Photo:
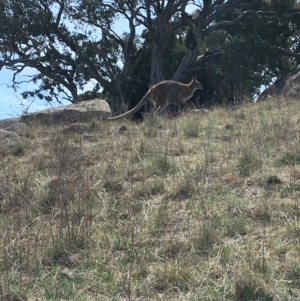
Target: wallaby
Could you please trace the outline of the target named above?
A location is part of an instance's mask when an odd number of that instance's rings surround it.
[[[168,104],[179,104],[183,103],[192,97],[194,92],[198,89],[202,89],[201,83],[197,81],[196,77],[193,77],[192,81],[188,84],[184,84],[179,82],[168,80],[163,81],[151,87],[142,99],[134,108],[127,112],[123,114],[113,117],[104,119],[109,120],[117,120],[132,115],[138,111],[147,101],[151,102],[152,109],[151,113],[162,112],[164,111]]]

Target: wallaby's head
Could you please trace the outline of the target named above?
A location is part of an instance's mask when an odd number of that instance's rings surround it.
[[[197,77],[195,76],[193,76],[191,83],[190,81],[190,86],[195,89],[203,89],[203,88],[202,84],[198,81],[197,82]]]

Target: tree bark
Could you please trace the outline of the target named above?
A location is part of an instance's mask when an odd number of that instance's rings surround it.
[[[201,30],[201,28],[196,28],[194,41],[187,50],[185,55],[175,73],[172,78],[172,80],[178,81],[182,81],[186,76],[187,71],[191,68],[196,61],[198,54],[199,48],[201,44],[203,41],[203,36]]]
[[[174,31],[170,24],[169,25],[170,20],[170,16],[168,16],[166,9],[161,11],[157,11],[157,17],[155,26],[150,28],[153,43],[152,44],[152,54],[151,65],[150,86],[151,86],[165,79],[164,76],[165,69],[164,62],[166,56],[172,47],[174,42]]]
[[[113,113],[113,115],[118,115],[123,113],[127,111],[128,110],[124,100],[124,98],[123,94],[116,91],[117,92],[111,93],[109,93],[110,96],[111,110]]]
[[[150,83],[150,87],[159,82],[163,80],[164,80],[164,74],[163,76],[164,70],[164,57],[162,51],[162,49],[160,49],[159,45],[157,45],[156,41],[153,41],[152,46],[152,51],[151,66]]]

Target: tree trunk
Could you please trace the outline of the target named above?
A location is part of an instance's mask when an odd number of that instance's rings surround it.
[[[159,82],[163,80],[164,80],[164,75],[163,77],[164,69],[164,59],[162,51],[155,41],[153,41],[152,48],[151,70],[150,81],[150,87]]]
[[[119,115],[127,111],[127,106],[125,105],[124,98],[118,93],[109,93],[111,106],[111,110],[114,116]]]
[[[151,68],[150,83],[150,87],[155,84],[165,79],[164,76],[165,69],[164,62],[165,58],[168,54],[173,45],[174,41],[173,33],[168,22],[169,19],[162,12],[157,14],[156,26],[152,33],[152,41],[153,39],[152,48]]]
[[[123,113],[127,111],[128,109],[127,105],[125,104],[124,91],[125,91],[123,88],[122,81],[120,80],[116,80],[116,81],[110,84],[110,89],[108,90],[110,97],[111,108],[113,115],[118,115]]]
[[[74,85],[75,86],[71,89],[70,93],[71,91],[73,101],[72,102],[72,103],[76,103],[75,104],[81,101],[81,100],[78,95],[77,91],[77,87]]]
[[[180,81],[186,77],[186,74],[189,68],[191,68],[196,61],[198,55],[198,51],[200,46],[203,41],[203,39],[201,31],[198,27],[195,33],[195,39],[188,49],[177,70],[173,76],[171,80]]]

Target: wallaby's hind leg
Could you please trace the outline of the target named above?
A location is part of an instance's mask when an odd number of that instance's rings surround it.
[[[143,115],[145,119],[145,117],[147,118],[153,115],[156,107],[156,103],[151,100],[149,100],[145,106],[144,114]]]
[[[158,107],[156,111],[154,112],[156,113],[160,116],[163,116],[164,114],[164,112],[168,105],[168,102],[166,102],[166,103]]]
[[[145,108],[145,114],[148,114],[149,115],[153,113],[155,109],[156,105],[156,103],[151,100],[150,100],[146,103]]]
[[[170,102],[171,104],[171,98],[169,94],[165,100],[165,102],[161,105],[160,106],[156,111],[157,112],[159,116],[163,116],[165,112],[165,110],[167,107]]]

